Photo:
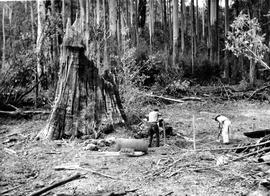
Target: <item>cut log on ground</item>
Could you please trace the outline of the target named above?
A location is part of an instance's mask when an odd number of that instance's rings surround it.
[[[133,149],[135,151],[139,151],[147,153],[148,149],[148,142],[145,141],[141,139],[127,139],[121,138],[116,140],[116,150],[119,151],[124,148],[129,149]]]

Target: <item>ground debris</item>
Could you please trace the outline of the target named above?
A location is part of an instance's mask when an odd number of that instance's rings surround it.
[[[72,176],[62,180],[53,184],[49,186],[39,190],[29,195],[32,196],[38,196],[52,189],[67,183],[68,182],[69,182],[76,179],[80,178],[82,175],[79,173],[74,174],[76,175],[72,175]]]

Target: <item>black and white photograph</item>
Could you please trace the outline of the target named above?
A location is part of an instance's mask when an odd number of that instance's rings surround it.
[[[8,196],[270,196],[270,0],[0,0],[0,195]]]

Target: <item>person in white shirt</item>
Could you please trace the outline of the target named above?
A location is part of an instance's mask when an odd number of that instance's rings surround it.
[[[159,134],[159,130],[158,125],[159,117],[162,115],[160,114],[158,109],[155,109],[149,113],[148,117],[148,121],[150,124],[150,125],[148,129],[149,139],[149,147],[153,146],[152,145],[153,135],[156,134],[156,147],[159,147],[160,139]]]
[[[219,124],[219,127],[218,127],[220,131],[218,135],[218,141],[221,134],[223,140],[223,144],[229,144],[229,133],[231,125],[231,121],[226,117],[222,115],[217,115],[215,118],[215,122],[216,120]]]

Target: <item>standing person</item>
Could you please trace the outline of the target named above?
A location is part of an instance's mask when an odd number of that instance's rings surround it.
[[[222,135],[223,143],[224,144],[229,144],[229,133],[231,125],[231,121],[226,117],[222,115],[217,115],[215,118],[215,122],[216,120],[219,124],[219,128],[218,126],[220,133],[219,131],[218,137],[218,141],[221,134]]]
[[[156,134],[156,147],[159,147],[160,139],[159,134],[159,130],[158,125],[159,117],[162,115],[160,114],[158,109],[154,109],[154,110],[150,112],[148,116],[149,120],[148,121],[150,124],[148,131],[149,137],[150,135],[149,140],[149,147],[153,146],[152,145],[153,135]]]

